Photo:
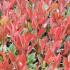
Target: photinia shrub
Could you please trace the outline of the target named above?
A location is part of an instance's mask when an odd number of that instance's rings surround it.
[[[70,0],[0,0],[0,70],[70,70]]]

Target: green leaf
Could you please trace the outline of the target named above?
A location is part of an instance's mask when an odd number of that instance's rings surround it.
[[[67,16],[69,16],[70,14],[70,6],[67,11]]]
[[[14,45],[12,43],[9,47],[10,51],[13,52],[15,51]]]
[[[16,49],[14,52],[14,56],[17,56],[18,55],[18,51]]]
[[[32,32],[32,28],[31,21],[32,20],[28,19],[28,28],[29,32]]]
[[[0,61],[3,61],[3,58],[0,54]]]
[[[0,18],[2,15],[2,11],[0,11]]]
[[[3,51],[7,53],[8,53],[9,49],[10,48],[6,47],[6,44],[3,48]]]
[[[43,6],[46,11],[48,9],[48,5],[47,4],[43,4],[45,5]]]
[[[32,63],[36,60],[35,57],[35,53],[31,53],[33,54],[29,54],[27,58],[27,62],[28,64]]]
[[[36,64],[34,64],[33,70],[36,70]]]
[[[6,47],[7,51],[11,51],[14,55],[15,56],[19,55],[18,54],[18,52],[15,48],[13,44],[9,44],[11,45],[8,47]]]
[[[13,8],[15,11],[16,7],[16,4],[14,4]]]
[[[36,70],[36,64],[31,64],[33,63],[29,64],[29,68],[32,70]]]
[[[0,46],[0,51],[2,51],[2,46]]]
[[[30,26],[29,29],[30,32],[32,32],[32,26]]]
[[[13,44],[12,43],[9,47],[9,50],[15,55],[13,56],[17,56],[18,53]]]

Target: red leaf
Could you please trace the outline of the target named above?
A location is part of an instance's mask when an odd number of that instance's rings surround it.
[[[49,4],[49,0],[45,0],[46,4]]]
[[[66,0],[59,0],[59,6],[60,12],[63,12],[64,11],[65,1]]]
[[[54,63],[51,65],[53,65],[53,69],[57,68],[58,64],[59,65],[61,61],[61,55],[59,53],[54,59]]]
[[[46,44],[48,41],[47,37],[43,38],[40,42],[41,48],[41,50],[44,50],[46,48]]]
[[[11,60],[13,63],[15,61],[15,57],[11,51],[9,54],[10,61]]]
[[[64,70],[70,70],[70,66],[68,65],[70,65],[67,58],[64,58]]]
[[[28,45],[30,41],[34,41],[36,38],[36,36],[35,35],[30,33],[26,33],[23,37],[24,42],[27,46]]]
[[[18,65],[19,69],[20,70],[26,65],[26,57],[23,53],[22,55],[18,55],[17,60]]]
[[[45,55],[45,60],[47,64],[49,64],[53,61],[54,55],[52,51],[48,48],[48,50],[46,54]]]
[[[21,44],[22,40],[21,41],[20,36],[17,32],[12,38],[13,43],[14,43],[16,48],[18,49],[19,53],[23,52],[22,51],[22,42]]]
[[[62,41],[55,41],[53,44],[52,49],[53,51],[57,51],[61,46]]]
[[[64,51],[63,55],[67,55],[69,53],[70,49],[70,42],[65,42],[64,45]]]
[[[13,7],[14,4],[16,0],[10,0],[10,3],[9,8]]]
[[[41,28],[40,30],[39,28],[38,35],[39,37],[42,36],[42,35],[45,31],[45,29]]]

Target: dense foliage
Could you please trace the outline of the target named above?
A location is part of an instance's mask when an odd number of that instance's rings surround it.
[[[70,0],[0,0],[0,70],[70,70]]]

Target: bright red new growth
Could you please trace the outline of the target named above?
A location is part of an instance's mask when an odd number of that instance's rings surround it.
[[[41,70],[57,70],[55,69],[62,70],[70,70],[70,0],[0,0],[0,70],[36,70],[40,70],[41,67]],[[31,56],[31,60],[30,58]]]

